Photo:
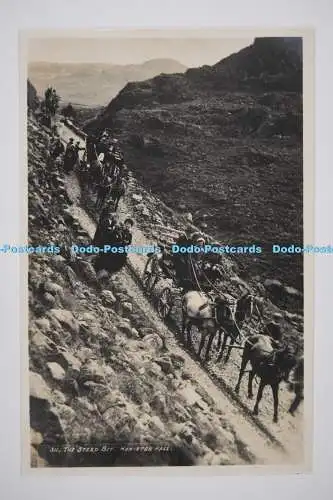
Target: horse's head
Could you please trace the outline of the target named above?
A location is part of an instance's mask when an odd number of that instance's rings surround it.
[[[254,310],[255,298],[253,294],[248,290],[246,290],[237,302],[237,316],[238,316],[240,320],[244,320],[246,317],[251,318],[253,314]]]
[[[275,363],[279,368],[280,371],[283,375],[283,379],[287,381],[289,377],[291,370],[295,367],[297,362],[297,358],[295,352],[288,344],[284,344],[280,349],[276,351]]]
[[[238,303],[237,304],[237,299],[228,294],[223,294],[215,297],[216,314],[217,320],[220,324],[226,321],[236,323],[236,315]]]

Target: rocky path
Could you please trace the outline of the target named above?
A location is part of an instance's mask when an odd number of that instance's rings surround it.
[[[239,353],[234,353],[230,365],[222,370],[213,363],[208,367],[208,373],[188,354],[184,352],[175,329],[169,329],[160,319],[151,303],[143,293],[139,283],[145,263],[145,257],[131,253],[129,257],[129,266],[118,273],[119,279],[126,288],[133,301],[145,314],[151,324],[166,340],[168,350],[176,354],[180,354],[185,358],[186,368],[192,376],[213,399],[218,408],[227,415],[241,443],[246,443],[247,452],[254,456],[257,464],[274,464],[299,463],[302,456],[302,443],[301,422],[292,421],[292,417],[286,415],[282,408],[279,425],[272,424],[272,405],[271,398],[265,395],[260,408],[260,419],[255,419],[252,415],[253,401],[247,402],[245,394],[246,380],[240,395],[243,404],[234,399],[228,389],[235,385],[239,363]],[[95,223],[80,204],[81,191],[76,175],[71,173],[66,180],[66,186],[67,192],[73,203],[70,210],[91,237],[95,230]],[[143,232],[135,228],[132,241],[137,245],[146,245],[150,243]],[[129,206],[125,200],[120,205],[119,211],[121,220],[130,213]],[[63,125],[58,129],[63,139],[67,141],[69,137],[76,136]],[[269,435],[282,443],[285,450],[275,444]],[[222,378],[223,391],[215,382]],[[287,397],[281,397],[284,407],[288,402]]]

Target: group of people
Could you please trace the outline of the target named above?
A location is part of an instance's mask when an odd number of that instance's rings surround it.
[[[66,149],[64,153],[64,169],[66,173],[70,173],[75,167],[79,162],[79,154],[80,150],[85,150],[85,147],[81,147],[80,142],[81,141],[77,141],[74,145],[74,139],[72,138],[71,137],[66,147]]]
[[[111,200],[110,202],[104,209],[101,214],[92,243],[96,247],[100,248],[101,251],[95,259],[94,264],[96,272],[104,270],[111,273],[120,270],[126,262],[127,256],[127,246],[131,245],[133,237],[132,233],[134,222],[129,216],[122,222],[119,221],[114,205]],[[112,251],[104,252],[105,246],[112,247]]]
[[[123,193],[122,190],[124,179],[126,176],[127,168],[124,162],[124,155],[114,144],[108,145],[101,143],[99,139],[91,135],[87,140],[87,160],[96,164],[101,167],[97,173],[95,171],[95,184],[97,188],[97,194],[96,207],[100,212],[99,220],[92,243],[96,247],[102,250],[107,246],[112,247],[112,252],[102,252],[94,259],[94,266],[97,272],[101,271],[114,272],[122,268],[126,261],[127,257],[126,247],[131,245],[133,236],[132,233],[134,222],[130,217],[125,218],[124,222],[120,222],[117,212],[120,197]]]
[[[85,150],[85,148],[81,147],[80,140],[75,143],[73,138],[70,139],[66,147],[66,148],[58,135],[57,134],[50,139],[49,150],[50,158],[54,161],[63,155],[63,165],[65,173],[70,173],[75,167],[79,161],[79,150]]]
[[[104,148],[103,157],[100,156],[99,162],[102,166],[102,179],[97,179],[97,185],[99,189],[97,193],[97,198],[101,197],[100,188],[107,183],[108,191],[103,193],[103,199],[99,207],[101,211],[98,226],[93,241],[93,245],[102,249],[108,245],[114,249],[112,253],[105,253],[101,252],[94,261],[96,271],[104,270],[111,272],[118,270],[124,265],[127,255],[124,248],[132,243],[132,230],[134,223],[132,219],[128,217],[121,224],[118,220],[117,211],[119,200],[119,192],[124,176],[126,169],[124,162],[124,155],[113,143],[110,147]],[[83,170],[85,164],[90,161],[93,162],[95,157],[92,153],[92,147],[95,154],[99,144],[98,139],[92,136],[87,138],[86,147],[81,146],[80,140],[75,142],[71,137],[65,147],[57,132],[55,133],[48,143],[49,158],[54,162],[62,158],[64,172],[68,174],[73,171],[76,165],[80,164]],[[84,151],[82,162],[80,162],[79,151]],[[115,248],[121,251],[115,252]]]
[[[105,142],[101,142],[96,136],[89,136],[87,139],[87,145],[85,159],[82,169],[83,176],[87,182],[96,192],[96,201],[95,208],[100,211],[108,198],[113,198],[117,209],[120,198],[125,194],[126,183],[128,179],[128,170],[124,160],[124,156],[122,152],[116,145],[115,139],[110,145]]]
[[[132,245],[134,221],[129,217],[120,223],[117,212],[119,197],[113,195],[112,189],[117,191],[123,180],[126,169],[123,155],[114,144],[105,148],[98,160],[102,164],[101,177],[97,180],[99,189],[97,195],[101,212],[92,244],[102,250],[107,246],[114,249],[110,252],[100,252],[94,259],[94,265],[96,272],[105,271],[109,273],[115,272],[122,268],[126,262],[127,256],[126,246]],[[154,261],[163,275],[174,280],[184,291],[211,289],[215,282],[223,282],[223,269],[220,255],[201,252],[195,253],[170,253],[166,246],[159,244],[161,252],[154,255]],[[50,143],[50,156],[54,160],[63,155],[65,172],[69,173],[79,161],[79,150],[85,150],[85,159],[89,161],[92,158],[96,157],[99,143],[95,138],[88,138],[86,148],[81,147],[79,140],[74,144],[74,138],[69,139],[66,149],[59,137],[55,137]],[[192,225],[188,225],[185,231],[181,233],[174,243],[180,247],[204,247],[206,240],[202,234],[193,231]],[[261,329],[261,334],[267,335],[271,338],[273,346],[277,349],[281,348],[283,341],[279,315],[274,315],[272,320]],[[288,411],[293,415],[303,397],[303,379],[304,369],[302,361],[299,365],[293,382],[296,398]]]

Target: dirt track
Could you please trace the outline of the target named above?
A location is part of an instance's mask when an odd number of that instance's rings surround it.
[[[131,296],[133,301],[145,314],[154,328],[165,337],[168,349],[173,352],[181,354],[185,359],[187,369],[214,400],[216,404],[228,417],[241,441],[247,443],[248,451],[255,457],[258,464],[275,464],[298,463],[302,460],[303,443],[302,428],[303,417],[302,412],[294,418],[285,412],[292,397],[282,385],[280,391],[280,420],[278,424],[272,424],[272,398],[267,387],[260,408],[259,419],[252,416],[253,400],[248,400],[245,393],[246,385],[245,377],[241,388],[239,401],[233,394],[232,390],[236,383],[240,358],[240,351],[234,351],[231,359],[227,366],[223,367],[212,362],[204,369],[192,356],[185,352],[181,345],[176,327],[168,328],[160,319],[151,303],[144,294],[140,284],[140,280],[145,262],[145,257],[131,253],[129,257],[129,266],[121,271],[118,275]],[[66,178],[66,186],[68,194],[73,202],[71,209],[89,235],[93,236],[95,229],[95,223],[81,205],[81,191],[75,173]],[[136,227],[133,234],[133,243],[137,245],[146,245],[150,243],[146,236]],[[70,136],[80,140],[63,125],[58,129],[63,139],[67,141]],[[122,219],[130,213],[125,199],[119,206],[119,212]],[[128,196],[132,192],[130,184]],[[281,443],[284,449],[279,446],[277,442]]]

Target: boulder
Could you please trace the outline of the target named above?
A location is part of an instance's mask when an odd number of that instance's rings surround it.
[[[50,330],[50,323],[49,319],[45,318],[39,318],[35,320],[35,324],[42,330],[46,331]]]
[[[202,386],[198,385],[196,388],[196,392],[200,395],[203,401],[209,406],[213,407],[215,406],[215,402],[214,400]]]
[[[152,361],[148,362],[144,365],[144,367],[145,371],[151,376],[158,379],[162,378],[163,372],[162,373],[162,368],[156,363]]]
[[[72,374],[81,372],[80,371],[81,365],[81,361],[68,351],[67,350],[63,350],[59,352],[58,352],[54,359],[64,370],[68,371]]]
[[[92,360],[89,360],[82,366],[78,380],[81,384],[82,384],[88,381],[91,381],[99,383],[105,381],[105,373],[102,366],[98,364],[99,363],[95,360],[91,359]]]
[[[149,427],[155,435],[156,433],[158,437],[159,438],[161,434],[162,435],[165,434],[166,430],[164,425],[163,423],[159,417],[155,415],[150,420]]]
[[[80,409],[86,416],[91,418],[91,416],[95,411],[96,413],[96,405],[89,402],[87,398],[85,397],[80,397],[76,399],[76,406],[80,408]]]
[[[127,302],[122,302],[122,308],[125,313],[131,313],[133,310],[133,306],[131,302],[129,302],[125,301]]]
[[[62,309],[51,309],[48,313],[48,317],[52,318],[51,319],[55,318],[60,324],[72,333],[78,335],[79,331],[79,325],[78,321],[74,318],[73,314],[68,310]]]
[[[106,410],[103,414],[103,418],[112,431],[111,431],[114,435],[118,435],[119,439],[123,438],[128,439],[132,433],[132,431],[135,426],[137,422],[137,419],[132,412],[128,404],[124,407],[114,406]]]
[[[145,209],[145,207],[144,203],[140,203],[142,202],[138,203],[135,207],[135,209],[139,211],[140,212],[142,212],[143,209]]]
[[[141,202],[143,198],[142,195],[138,194],[132,194],[132,198],[134,201]]]
[[[44,291],[49,293],[54,296],[57,296],[62,297],[63,295],[63,288],[59,285],[50,281],[47,281],[42,284]]]
[[[114,391],[105,395],[101,400],[97,402],[97,406],[99,410],[102,414],[110,408],[113,407],[117,406],[121,408],[125,408],[127,403],[126,404],[126,400],[122,394],[118,391]]]
[[[63,256],[59,255],[54,255],[56,256],[52,257],[52,264],[57,271],[62,272],[66,266],[66,260]]]
[[[49,362],[48,364],[47,362],[47,367],[53,379],[56,380],[60,381],[64,379],[66,374],[65,371],[58,363],[54,362]]]
[[[191,385],[188,384],[180,390],[179,389],[178,393],[185,406],[191,406],[195,405],[199,406],[202,410],[206,410],[207,409],[207,405],[202,399],[200,395],[195,391]]]
[[[53,398],[55,402],[56,403],[61,404],[65,404],[67,400],[66,396],[59,390],[55,389],[53,392]]]
[[[170,358],[175,368],[179,368],[179,369],[183,367],[185,363],[185,358],[181,355],[173,353],[170,353]]]
[[[51,403],[52,401],[52,394],[50,389],[44,380],[41,375],[35,372],[30,372],[29,377],[30,397],[38,400],[42,400]]]
[[[155,350],[156,352],[160,351],[163,347],[163,340],[158,334],[154,333],[152,334],[146,335],[142,340],[143,343],[148,347]]]
[[[192,444],[192,442],[194,438],[193,432],[193,428],[187,423],[176,423],[171,426],[172,433],[180,438],[180,440],[185,442],[187,444]]]
[[[155,332],[156,331],[152,328],[147,327],[143,327],[139,329],[139,333],[140,337],[144,337],[148,335],[154,334]]]
[[[169,412],[168,409],[165,396],[160,392],[156,392],[153,396],[150,402],[150,406],[163,416],[167,416]]]
[[[109,306],[111,306],[117,302],[117,300],[114,295],[110,290],[104,290],[101,294],[102,302],[103,300],[104,305]]]
[[[138,339],[140,339],[139,332],[134,328],[132,328],[131,331],[131,338]]]
[[[124,320],[121,320],[117,326],[119,330],[125,334],[130,338],[132,337],[132,329],[133,329],[130,323],[131,322],[127,322],[123,319]]]
[[[165,356],[160,358],[155,361],[162,369],[162,370],[165,374],[169,374],[174,373],[174,368],[172,362],[170,358]]]
[[[87,283],[92,285],[96,283],[97,282],[97,278],[95,270],[91,263],[86,261],[82,259],[79,259],[78,262],[77,267],[78,265],[78,270],[83,278]]]
[[[35,348],[37,353],[40,355],[46,356],[53,352],[55,344],[47,337],[44,334],[37,330],[33,329],[31,333],[30,348],[31,349]]]
[[[39,446],[43,441],[43,437],[41,433],[38,432],[31,428],[30,429],[30,443],[35,446]]]
[[[93,352],[90,348],[86,347],[81,347],[76,353],[76,357],[83,363],[87,362],[87,360],[91,359],[93,356]]]
[[[90,322],[95,323],[97,320],[96,316],[94,314],[87,312],[83,314],[81,318],[82,320],[82,321],[90,323]]]
[[[52,294],[48,293],[44,293],[43,296],[43,300],[46,306],[53,307],[56,303],[56,299]]]
[[[58,404],[57,407],[57,412],[62,421],[64,425],[68,426],[72,424],[73,422],[77,417],[75,412],[72,408],[65,404]]]
[[[141,215],[144,217],[150,218],[151,217],[151,213],[150,212],[147,208],[148,207],[144,207],[141,212]]]

